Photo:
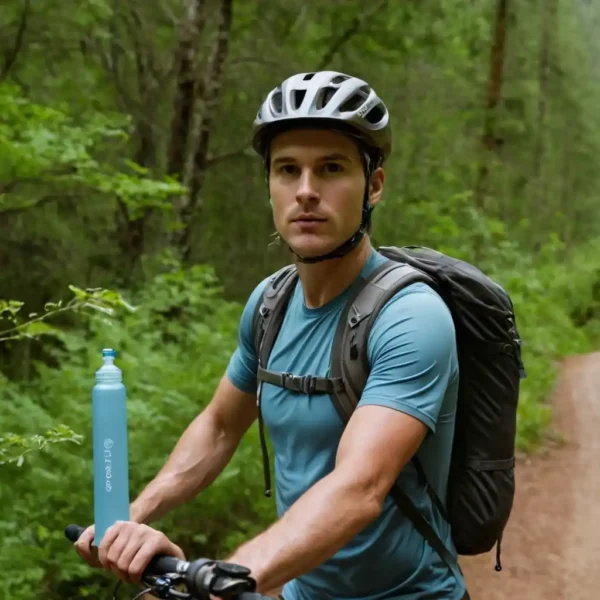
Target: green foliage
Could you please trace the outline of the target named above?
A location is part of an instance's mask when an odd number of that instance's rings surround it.
[[[91,391],[102,347],[116,347],[127,388],[130,449],[130,483],[132,496],[137,495],[161,467],[185,427],[209,401],[234,349],[241,306],[223,300],[222,293],[212,268],[197,265],[183,271],[168,260],[167,269],[134,297],[135,311],[119,310],[111,317],[100,312],[91,314],[85,328],[55,331],[61,347],[51,350],[57,367],[38,364],[39,380],[34,384],[0,380],[0,393],[4,399],[3,428],[16,432],[8,439],[16,441],[34,431],[43,431],[63,421],[81,436],[79,444],[33,455],[19,468],[14,464],[3,465],[1,472],[0,501],[4,508],[0,521],[3,543],[0,549],[0,568],[5,571],[18,555],[21,569],[5,583],[5,593],[14,598],[24,598],[66,582],[69,597],[100,596],[108,577],[100,574],[90,582],[88,571],[63,537],[63,528],[70,523],[90,524],[93,520],[91,425]],[[193,502],[157,524],[196,555],[223,554],[274,517],[273,502],[261,499],[261,466],[257,433],[252,427],[230,465],[209,490]]]
[[[170,208],[170,197],[183,191],[180,185],[169,179],[157,181],[148,178],[148,171],[129,161],[123,164],[121,170],[114,164],[99,158],[99,153],[107,151],[109,145],[123,144],[128,138],[128,118],[114,114],[91,113],[79,125],[65,108],[46,106],[30,102],[15,85],[0,84],[0,213],[27,209],[51,197],[46,194],[52,188],[60,196],[95,192],[117,198],[131,208],[134,215],[145,207]]]
[[[47,302],[44,306],[44,312],[40,315],[35,312],[28,314],[28,319],[24,321],[19,320],[19,314],[24,306],[24,302],[12,300],[0,300],[0,324],[4,319],[10,323],[10,328],[0,331],[0,342],[6,342],[25,338],[36,339],[43,335],[51,335],[57,333],[57,330],[44,321],[62,313],[73,312],[97,311],[107,315],[113,315],[116,309],[124,307],[131,311],[135,309],[117,292],[100,288],[83,290],[73,285],[69,285],[69,288],[74,295],[69,301],[63,304],[62,300],[55,302]]]
[[[596,258],[600,249],[600,239],[585,246],[566,260],[563,245],[555,239],[547,243],[534,260],[529,256],[521,257],[519,264],[507,265],[497,273],[497,278],[510,292],[514,303],[521,335],[524,339],[523,358],[526,363],[528,377],[522,384],[518,416],[517,442],[520,449],[530,451],[537,449],[544,443],[552,415],[550,396],[556,381],[557,367],[563,357],[593,351],[600,343],[600,295],[597,291],[600,283],[600,270]],[[584,307],[589,308],[595,305],[596,311],[584,328],[573,318]]]
[[[81,443],[82,437],[63,424],[59,426],[49,430],[42,435],[26,436],[9,433],[6,433],[0,436],[0,465],[11,463],[15,463],[19,467],[23,465],[26,456],[29,452],[42,450],[51,444],[66,442]]]

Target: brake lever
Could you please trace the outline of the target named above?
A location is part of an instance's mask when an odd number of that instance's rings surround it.
[[[176,574],[169,574],[167,575],[143,577],[144,582],[149,586],[147,593],[151,593],[161,599],[166,600],[173,598],[189,599],[193,596],[187,592],[183,592],[173,589],[175,586],[181,583],[185,584],[185,579],[182,575]]]

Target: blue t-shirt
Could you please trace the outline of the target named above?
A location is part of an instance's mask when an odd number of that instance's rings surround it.
[[[424,422],[430,431],[417,452],[429,482],[441,498],[445,497],[453,437],[458,385],[458,365],[454,326],[448,307],[430,287],[422,283],[414,283],[395,295],[380,312],[372,328],[368,342],[368,355],[371,371],[358,406],[377,405],[406,413]],[[437,554],[399,511],[392,499],[388,496],[381,515],[322,565],[286,584],[283,592],[286,600],[345,599],[380,600],[418,600],[435,599],[459,600],[465,593],[464,581],[457,581]],[[276,504],[280,516],[311,487],[334,469],[337,449],[344,427],[328,395],[296,393],[270,384],[264,384],[261,401],[264,419],[274,448]],[[305,305],[302,284],[298,281],[267,366],[272,371],[323,377],[330,377],[330,357],[334,334],[342,311],[358,280],[342,293],[323,306],[311,309]],[[266,284],[265,279],[252,293],[242,315],[238,347],[232,357],[227,372],[232,383],[244,392],[255,393],[257,388],[257,360],[251,331],[254,309]],[[409,462],[398,476],[400,484],[448,547],[454,552],[449,526],[434,506],[419,479],[413,463]],[[360,275],[363,279],[387,259],[373,250]]]

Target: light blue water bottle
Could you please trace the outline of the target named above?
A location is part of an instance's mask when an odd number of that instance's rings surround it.
[[[129,520],[129,492],[126,390],[122,380],[122,372],[114,363],[116,352],[111,349],[104,349],[102,353],[103,365],[96,373],[96,384],[92,390],[93,414],[94,501],[95,545],[99,545],[107,529],[118,520]]]

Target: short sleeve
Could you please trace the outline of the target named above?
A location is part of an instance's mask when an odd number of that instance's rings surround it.
[[[254,393],[257,389],[257,377],[258,359],[254,346],[252,330],[252,325],[256,307],[268,282],[268,277],[257,286],[251,294],[244,308],[240,321],[238,332],[238,344],[229,362],[227,369],[227,376],[232,383],[239,389],[247,393]]]
[[[405,288],[390,300],[378,315],[370,334],[368,344],[368,355],[371,371],[358,406],[377,405],[388,407],[408,414],[421,421],[434,433],[448,385],[457,373],[456,344],[454,324],[449,309],[439,295],[422,282]]]

